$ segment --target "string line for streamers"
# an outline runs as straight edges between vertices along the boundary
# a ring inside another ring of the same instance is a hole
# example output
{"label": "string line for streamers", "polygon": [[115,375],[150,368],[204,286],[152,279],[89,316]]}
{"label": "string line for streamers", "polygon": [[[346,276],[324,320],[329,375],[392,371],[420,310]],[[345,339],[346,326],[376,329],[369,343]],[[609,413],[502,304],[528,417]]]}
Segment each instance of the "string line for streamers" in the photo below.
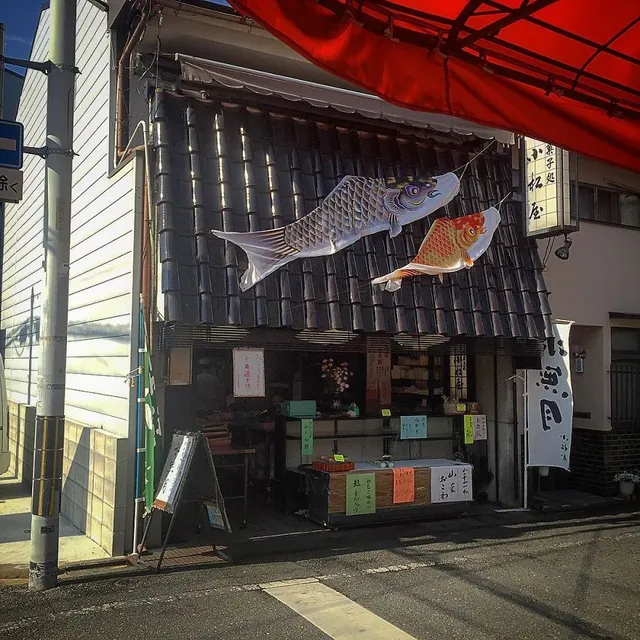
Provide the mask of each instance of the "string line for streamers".
{"label": "string line for streamers", "polygon": [[462,169],[461,175],[459,177],[461,181],[467,169],[476,159],[487,151],[491,146],[497,142],[495,138],[484,146],[480,151],[473,155],[469,161],[453,170],[452,173],[456,173],[458,171]]}

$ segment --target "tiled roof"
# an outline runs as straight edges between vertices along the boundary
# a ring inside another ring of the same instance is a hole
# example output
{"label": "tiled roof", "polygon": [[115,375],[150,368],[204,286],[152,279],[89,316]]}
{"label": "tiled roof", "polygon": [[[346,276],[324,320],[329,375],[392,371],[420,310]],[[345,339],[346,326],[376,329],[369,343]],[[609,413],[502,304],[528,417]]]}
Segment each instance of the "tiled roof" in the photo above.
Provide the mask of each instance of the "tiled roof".
{"label": "tiled roof", "polygon": [[[159,91],[155,108],[154,142],[156,154],[155,185],[165,322],[245,327],[287,327],[295,329],[334,329],[371,332],[541,338],[551,336],[551,314],[536,244],[521,237],[520,205],[507,203],[501,208],[502,222],[487,253],[470,269],[439,278],[422,277],[406,281],[398,292],[388,293],[370,286],[370,280],[410,261],[429,227],[429,220],[410,225],[395,240],[382,233],[362,240],[334,256],[293,261],[243,294],[238,281],[247,264],[244,251],[209,234],[212,228],[234,231],[260,230],[283,226],[313,210],[344,175],[388,176],[441,174],[465,162],[469,155],[435,148],[428,141],[355,122],[318,121],[302,112],[299,116],[229,103],[195,99]],[[497,203],[511,186],[510,158],[486,152],[470,165],[463,178],[461,192],[442,212],[453,217],[477,211]]]}

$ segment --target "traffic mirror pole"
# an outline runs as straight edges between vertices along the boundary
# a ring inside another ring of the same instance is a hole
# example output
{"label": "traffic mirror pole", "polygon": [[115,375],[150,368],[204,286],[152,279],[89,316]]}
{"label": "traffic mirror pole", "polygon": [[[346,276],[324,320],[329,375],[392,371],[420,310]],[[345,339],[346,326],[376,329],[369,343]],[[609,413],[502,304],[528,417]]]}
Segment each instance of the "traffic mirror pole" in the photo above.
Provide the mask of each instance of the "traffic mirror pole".
{"label": "traffic mirror pole", "polygon": [[44,248],[45,268],[41,318],[40,347],[32,493],[31,550],[29,572],[29,589],[44,590],[57,586],[58,575],[59,519],[62,484],[66,361],[69,288],[70,231],[72,179],[72,158],[75,75],[76,0],[51,0],[49,11],[51,22],[47,95],[46,183]]}

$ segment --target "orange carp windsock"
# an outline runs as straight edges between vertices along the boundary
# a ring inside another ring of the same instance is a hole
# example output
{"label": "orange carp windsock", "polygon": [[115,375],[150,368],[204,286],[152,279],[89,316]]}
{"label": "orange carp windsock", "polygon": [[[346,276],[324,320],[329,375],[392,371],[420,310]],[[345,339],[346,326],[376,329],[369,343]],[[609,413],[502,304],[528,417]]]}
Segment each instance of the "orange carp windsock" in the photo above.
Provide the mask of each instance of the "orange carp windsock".
{"label": "orange carp windsock", "polygon": [[436,219],[431,226],[416,256],[409,264],[386,275],[373,280],[372,284],[380,285],[384,290],[395,291],[399,289],[404,278],[423,275],[439,275],[456,272],[464,268],[471,268],[476,260],[486,251],[500,222],[500,214],[496,208],[492,207],[484,211],[455,219],[443,218]]}

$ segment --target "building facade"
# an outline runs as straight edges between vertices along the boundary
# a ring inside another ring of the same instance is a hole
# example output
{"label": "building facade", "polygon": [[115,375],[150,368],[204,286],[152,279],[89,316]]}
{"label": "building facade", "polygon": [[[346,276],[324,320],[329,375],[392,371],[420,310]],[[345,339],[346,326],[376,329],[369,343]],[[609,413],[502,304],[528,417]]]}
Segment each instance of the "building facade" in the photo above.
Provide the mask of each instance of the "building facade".
{"label": "building facade", "polygon": [[557,259],[547,239],[539,243],[539,251],[547,257],[545,275],[554,317],[575,322],[571,334],[571,345],[574,403],[574,420],[571,471],[567,479],[570,487],[603,495],[615,495],[618,489],[612,478],[616,473],[640,468],[640,358],[640,295],[633,279],[640,268],[640,254],[636,248],[640,237],[640,175],[581,157],[578,162],[580,230],[574,234],[569,259],[565,261]]}
{"label": "building facade", "polygon": [[[70,296],[66,391],[66,423],[62,513],[112,555],[129,551],[133,521],[138,349],[140,294],[147,300],[153,331],[160,409],[167,436],[195,420],[193,374],[199,353],[257,342],[274,352],[315,340],[378,338],[427,350],[432,336],[469,356],[469,388],[484,407],[489,426],[487,499],[504,504],[518,505],[521,495],[514,373],[529,357],[538,358],[543,341],[550,335],[551,313],[538,248],[523,238],[518,203],[506,203],[495,243],[474,269],[432,280],[425,278],[394,294],[367,291],[370,280],[408,257],[428,227],[418,225],[398,242],[376,236],[333,257],[294,262],[247,293],[240,293],[238,279],[244,267],[243,254],[211,236],[209,229],[277,228],[314,209],[344,175],[438,174],[465,164],[489,138],[501,142],[468,170],[459,198],[445,210],[454,217],[494,205],[511,189],[511,135],[447,117],[404,111],[360,92],[316,68],[263,31],[225,9],[181,2],[109,3],[109,11],[94,3],[78,0],[76,63],[79,68],[75,104]],[[11,422],[12,470],[28,484],[30,480],[37,383],[43,252],[44,165],[33,155],[25,161],[25,193],[21,204],[8,206],[2,289],[2,327],[6,332],[6,373]],[[46,78],[28,70],[16,119],[24,123],[27,146],[41,146],[45,134]],[[50,12],[43,8],[32,50],[32,60],[47,59]]]}

